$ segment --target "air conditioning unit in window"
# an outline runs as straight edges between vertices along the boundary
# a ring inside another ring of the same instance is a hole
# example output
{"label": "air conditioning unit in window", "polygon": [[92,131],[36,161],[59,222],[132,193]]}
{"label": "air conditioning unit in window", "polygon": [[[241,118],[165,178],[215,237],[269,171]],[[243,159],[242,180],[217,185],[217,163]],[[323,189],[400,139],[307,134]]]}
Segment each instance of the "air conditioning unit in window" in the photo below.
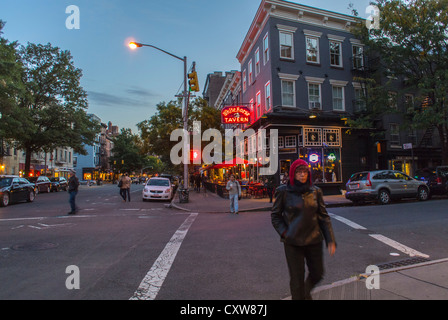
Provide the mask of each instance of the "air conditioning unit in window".
{"label": "air conditioning unit in window", "polygon": [[309,108],[312,109],[320,109],[321,107],[321,106],[320,102],[309,102]]}

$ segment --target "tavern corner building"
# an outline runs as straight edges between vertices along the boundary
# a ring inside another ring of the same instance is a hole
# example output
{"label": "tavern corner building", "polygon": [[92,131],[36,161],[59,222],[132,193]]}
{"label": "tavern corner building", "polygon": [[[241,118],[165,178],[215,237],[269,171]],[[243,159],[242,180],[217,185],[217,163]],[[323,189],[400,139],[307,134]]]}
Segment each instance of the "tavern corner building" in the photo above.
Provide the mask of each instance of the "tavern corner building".
{"label": "tavern corner building", "polygon": [[[242,129],[266,129],[267,134],[272,129],[278,129],[278,171],[275,176],[278,183],[295,159],[300,158],[310,163],[312,170],[312,181],[327,193],[338,192],[353,173],[364,170],[385,169],[389,167],[406,172],[410,163],[406,151],[396,155],[384,155],[391,146],[387,139],[390,135],[387,119],[383,119],[383,126],[380,130],[386,132],[382,141],[373,139],[370,130],[353,130],[346,126],[346,118],[363,108],[362,85],[355,81],[358,70],[365,70],[364,46],[349,30],[356,22],[354,17],[285,1],[273,0],[263,0],[260,5],[236,57],[241,65],[241,71],[228,73],[214,106],[220,109],[230,106],[241,105],[249,108],[251,113],[249,124],[239,125]],[[255,150],[268,149],[270,144],[256,136],[247,138],[244,147],[245,154],[250,154]],[[405,136],[401,142],[407,142]],[[402,165],[398,166],[399,159]]]}

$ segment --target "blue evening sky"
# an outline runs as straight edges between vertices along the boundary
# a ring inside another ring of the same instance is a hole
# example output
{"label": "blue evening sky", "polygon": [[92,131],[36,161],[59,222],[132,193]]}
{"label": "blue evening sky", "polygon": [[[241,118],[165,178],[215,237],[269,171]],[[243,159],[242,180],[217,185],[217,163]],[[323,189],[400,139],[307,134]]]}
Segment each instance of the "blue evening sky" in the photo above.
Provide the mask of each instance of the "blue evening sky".
{"label": "blue evening sky", "polygon": [[[181,57],[187,56],[189,69],[195,60],[199,79],[200,91],[196,95],[201,95],[207,74],[217,71],[240,70],[236,56],[259,6],[262,0],[66,0],[0,0],[0,19],[7,22],[2,35],[10,41],[17,41],[25,46],[27,42],[49,44],[71,52],[76,67],[83,70],[82,86],[87,91],[89,98],[89,113],[94,113],[105,123],[110,121],[121,128],[130,128],[137,134],[136,124],[151,117],[156,112],[156,104],[163,101],[168,102],[183,90],[183,62],[154,49],[145,47],[132,51],[127,46],[128,42],[134,40],[142,43],[151,44]],[[293,2],[350,15],[348,4],[352,2],[362,18],[368,17],[364,12],[370,0],[302,0]],[[80,12],[80,29],[66,29],[66,21],[70,14],[66,13],[66,8],[71,5],[76,5]]]}

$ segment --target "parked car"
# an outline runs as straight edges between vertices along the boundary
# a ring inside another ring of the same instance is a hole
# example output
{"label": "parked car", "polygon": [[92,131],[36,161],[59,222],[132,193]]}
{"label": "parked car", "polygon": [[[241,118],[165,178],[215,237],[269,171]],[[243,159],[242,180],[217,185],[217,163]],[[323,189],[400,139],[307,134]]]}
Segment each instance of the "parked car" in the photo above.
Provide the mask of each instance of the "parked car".
{"label": "parked car", "polygon": [[4,175],[0,177],[0,206],[5,207],[14,202],[25,201],[31,202],[34,201],[36,192],[34,184],[25,179],[18,176],[12,175]]}
{"label": "parked car", "polygon": [[414,176],[415,179],[425,182],[428,186],[430,190],[430,197],[433,195],[443,195],[448,194],[448,166],[440,166],[435,168],[428,168],[417,170]]}
{"label": "parked car", "polygon": [[379,170],[377,171],[368,171],[356,173],[352,175],[346,185],[346,190],[345,197],[354,202],[362,202],[370,200],[375,200],[382,204],[389,204],[392,199],[410,198],[414,197],[422,201],[429,199],[429,189],[425,182],[417,180],[399,171],[391,170]]}
{"label": "parked car", "polygon": [[93,180],[81,180],[79,181],[80,185],[84,185],[91,186],[96,184],[97,183]]}
{"label": "parked car", "polygon": [[166,178],[154,177],[149,179],[146,183],[142,193],[143,202],[144,201],[152,199],[165,200],[171,200],[173,196],[173,190],[172,185],[170,179]]}
{"label": "parked car", "polygon": [[68,181],[63,177],[52,177],[51,179],[50,177],[51,185],[51,189],[52,193],[53,191],[57,192],[61,190],[67,191],[68,187]]}
{"label": "parked car", "polygon": [[44,192],[45,192],[49,193],[51,190],[51,182],[48,177],[44,176],[40,176],[36,177],[29,177],[28,180],[32,183],[34,183],[37,188],[37,193]]}

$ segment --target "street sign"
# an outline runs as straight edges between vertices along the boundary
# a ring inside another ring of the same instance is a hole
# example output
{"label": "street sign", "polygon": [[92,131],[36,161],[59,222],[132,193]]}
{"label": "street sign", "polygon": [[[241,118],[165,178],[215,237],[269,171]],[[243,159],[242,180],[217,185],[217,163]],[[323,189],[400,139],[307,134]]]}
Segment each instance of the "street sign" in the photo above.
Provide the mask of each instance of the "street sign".
{"label": "street sign", "polygon": [[405,143],[407,144],[403,144],[403,149],[406,149],[404,150],[409,149],[413,149],[413,147],[412,143]]}

